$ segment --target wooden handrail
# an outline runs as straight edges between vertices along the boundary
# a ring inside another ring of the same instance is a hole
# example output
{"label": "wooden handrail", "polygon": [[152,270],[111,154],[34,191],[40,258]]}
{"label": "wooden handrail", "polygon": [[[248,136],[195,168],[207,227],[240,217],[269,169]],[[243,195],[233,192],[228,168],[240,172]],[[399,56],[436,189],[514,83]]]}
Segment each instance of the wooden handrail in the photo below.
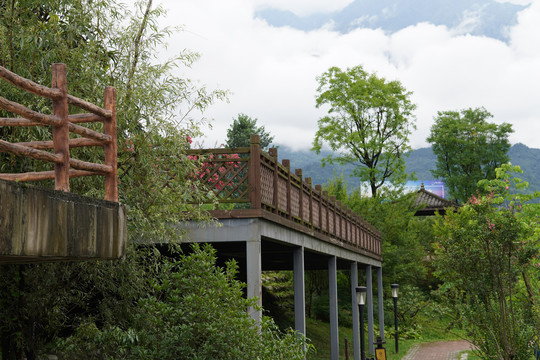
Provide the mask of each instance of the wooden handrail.
{"label": "wooden handrail", "polygon": [[[116,90],[112,87],[106,87],[104,97],[104,109],[98,106],[68,94],[67,89],[66,68],[64,64],[52,64],[52,87],[48,88],[21,77],[0,66],[0,78],[22,89],[40,96],[52,99],[53,115],[41,114],[13,101],[0,97],[0,108],[20,116],[20,118],[0,118],[0,126],[52,126],[53,140],[10,143],[0,139],[0,150],[18,155],[25,156],[54,163],[55,171],[31,172],[19,174],[0,174],[0,178],[9,180],[30,181],[55,179],[55,190],[69,191],[69,179],[75,177],[97,175],[105,176],[105,200],[118,201],[117,179],[116,98]],[[70,147],[100,146],[104,148],[105,157],[104,164],[93,163],[70,158]],[[76,124],[90,122],[104,122],[104,132],[102,133]],[[68,102],[91,113],[68,115]],[[69,138],[69,132],[82,136],[82,138]],[[53,149],[54,153],[46,151]]]}

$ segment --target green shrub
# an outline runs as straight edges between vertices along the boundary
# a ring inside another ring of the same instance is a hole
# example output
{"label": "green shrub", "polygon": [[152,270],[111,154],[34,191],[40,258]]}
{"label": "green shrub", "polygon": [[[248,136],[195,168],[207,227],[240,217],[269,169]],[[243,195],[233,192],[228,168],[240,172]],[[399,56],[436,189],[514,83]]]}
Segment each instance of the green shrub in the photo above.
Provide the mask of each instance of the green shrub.
{"label": "green shrub", "polygon": [[155,278],[149,280],[153,292],[138,301],[137,312],[128,327],[122,329],[115,324],[107,324],[100,329],[91,319],[79,326],[74,335],[58,342],[59,358],[68,359],[84,358],[89,359],[228,359],[302,359],[310,348],[304,338],[291,331],[282,334],[271,319],[264,319],[260,329],[246,312],[247,308],[256,305],[256,299],[243,297],[244,284],[235,279],[237,268],[236,262],[229,262],[224,269],[216,266],[215,250],[207,245],[202,248],[193,244],[193,252],[175,259],[164,259]]}

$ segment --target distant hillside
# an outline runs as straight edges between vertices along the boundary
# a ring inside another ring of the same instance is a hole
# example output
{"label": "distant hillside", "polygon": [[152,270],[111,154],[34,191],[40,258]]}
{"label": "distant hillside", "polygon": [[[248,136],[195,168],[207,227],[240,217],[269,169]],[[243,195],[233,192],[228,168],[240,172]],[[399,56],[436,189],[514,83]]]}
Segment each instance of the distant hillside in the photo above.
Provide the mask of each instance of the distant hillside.
{"label": "distant hillside", "polygon": [[256,11],[256,17],[263,19],[270,24],[277,27],[286,26],[306,31],[318,29],[327,24],[331,24],[333,30],[346,33],[358,28],[380,29],[391,33],[419,23],[426,22],[437,25],[443,25],[449,28],[458,29],[474,35],[482,35],[496,38],[504,41],[507,37],[507,28],[516,23],[517,13],[527,7],[526,6],[491,0],[429,0],[403,0],[399,1],[383,0],[355,0],[341,10],[331,13],[318,13],[306,16],[296,15],[290,11],[279,10],[269,7]]}
{"label": "distant hillside", "polygon": [[[304,177],[312,177],[312,184],[327,184],[329,179],[333,177],[334,171],[337,175],[344,173],[350,185],[356,180],[348,177],[352,172],[353,166],[331,166],[321,167],[321,159],[331,152],[324,151],[317,155],[313,152],[306,150],[298,151],[294,151],[285,146],[279,146],[278,151],[278,156],[279,160],[286,159],[290,159],[292,169],[303,169],[303,173]],[[531,191],[540,190],[540,149],[530,148],[522,144],[515,144],[510,149],[509,154],[512,164],[520,166],[525,173],[520,177],[529,182]],[[436,179],[431,175],[430,170],[434,168],[436,159],[430,147],[413,150],[410,154],[406,161],[407,171],[411,173],[415,172],[417,179],[427,181]]]}

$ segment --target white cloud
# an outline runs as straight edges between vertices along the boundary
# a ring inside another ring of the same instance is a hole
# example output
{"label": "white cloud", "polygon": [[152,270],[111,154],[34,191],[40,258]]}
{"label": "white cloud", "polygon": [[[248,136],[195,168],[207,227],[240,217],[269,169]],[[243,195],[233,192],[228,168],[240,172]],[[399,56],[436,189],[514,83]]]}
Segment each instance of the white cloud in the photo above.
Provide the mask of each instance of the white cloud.
{"label": "white cloud", "polygon": [[496,2],[503,3],[509,3],[519,5],[528,5],[534,2],[536,0],[495,0]]}
{"label": "white cloud", "polygon": [[492,121],[513,123],[515,131],[510,140],[540,148],[540,103],[538,99],[540,91],[540,2],[536,2],[518,15],[518,24],[509,30],[510,40],[508,44],[494,39],[460,34],[454,29],[422,23],[389,35],[380,30],[357,29],[347,34],[336,33],[330,26],[318,30],[306,32],[285,27],[275,28],[253,17],[257,5],[247,0],[223,0],[163,1],[165,7],[171,8],[168,22],[177,25],[185,24],[186,31],[175,37],[169,51],[177,51],[186,47],[201,52],[202,58],[187,75],[191,78],[200,80],[211,88],[216,86],[229,89],[234,93],[229,103],[221,103],[211,107],[206,115],[215,118],[214,130],[208,131],[206,145],[223,142],[226,137],[226,131],[234,116],[241,112],[257,118],[275,137],[275,142],[298,148],[310,148],[317,126],[317,119],[323,115],[323,110],[315,108],[316,77],[332,66],[344,68],[362,64],[366,69],[386,78],[400,80],[406,88],[414,93],[413,99],[417,104],[417,130],[410,140],[414,147],[427,146],[426,139],[437,111],[483,106],[495,116]]}
{"label": "white cloud", "polygon": [[257,10],[270,9],[275,9],[279,10],[290,11],[298,16],[308,16],[314,14],[325,13],[329,13],[341,10],[354,1],[355,0],[334,0],[330,1],[326,0],[254,0],[254,3]]}

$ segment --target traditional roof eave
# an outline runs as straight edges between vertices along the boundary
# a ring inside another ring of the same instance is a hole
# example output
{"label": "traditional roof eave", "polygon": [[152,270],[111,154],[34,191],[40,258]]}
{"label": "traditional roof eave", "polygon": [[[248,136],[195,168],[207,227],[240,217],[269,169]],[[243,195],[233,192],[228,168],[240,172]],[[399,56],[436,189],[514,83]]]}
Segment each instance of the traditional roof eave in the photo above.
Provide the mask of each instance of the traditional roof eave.
{"label": "traditional roof eave", "polygon": [[446,214],[446,209],[450,208],[455,211],[462,206],[453,201],[446,199],[426,190],[422,183],[420,190],[418,190],[416,198],[414,202],[414,206],[419,209],[415,212],[415,216],[434,216],[438,212],[442,215]]}

